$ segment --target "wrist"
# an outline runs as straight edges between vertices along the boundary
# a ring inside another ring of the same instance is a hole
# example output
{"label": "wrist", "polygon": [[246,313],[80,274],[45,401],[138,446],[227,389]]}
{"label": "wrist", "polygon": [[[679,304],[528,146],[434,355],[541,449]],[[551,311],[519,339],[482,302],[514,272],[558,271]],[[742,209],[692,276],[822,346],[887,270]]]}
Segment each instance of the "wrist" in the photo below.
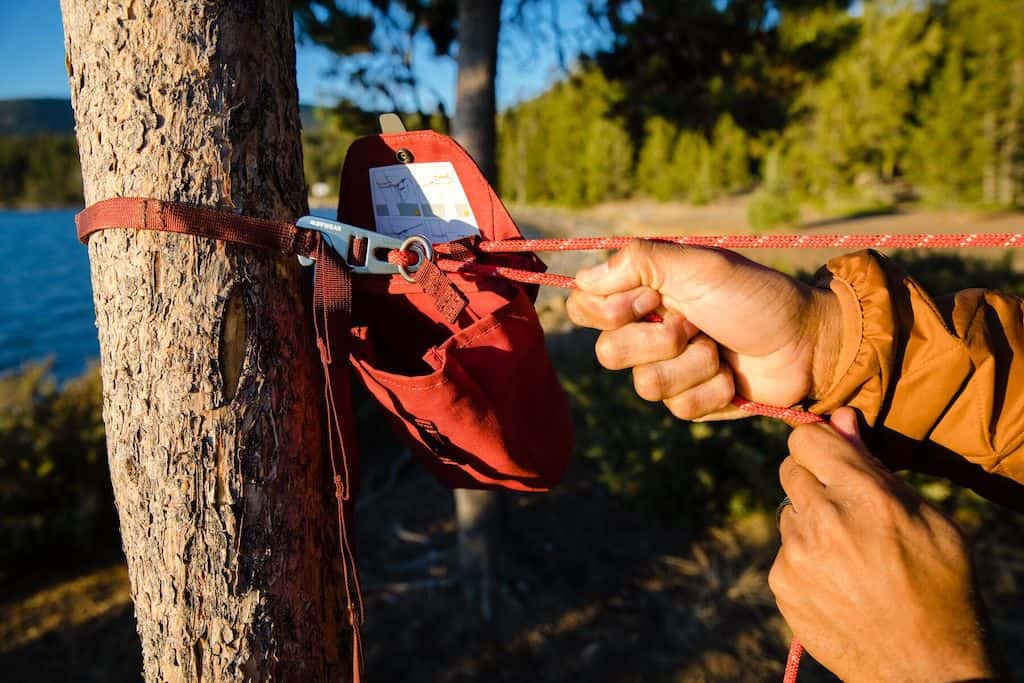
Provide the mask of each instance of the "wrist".
{"label": "wrist", "polygon": [[842,341],[842,314],[837,295],[829,289],[815,287],[811,289],[806,333],[811,351],[810,376],[810,400],[820,400],[833,384]]}

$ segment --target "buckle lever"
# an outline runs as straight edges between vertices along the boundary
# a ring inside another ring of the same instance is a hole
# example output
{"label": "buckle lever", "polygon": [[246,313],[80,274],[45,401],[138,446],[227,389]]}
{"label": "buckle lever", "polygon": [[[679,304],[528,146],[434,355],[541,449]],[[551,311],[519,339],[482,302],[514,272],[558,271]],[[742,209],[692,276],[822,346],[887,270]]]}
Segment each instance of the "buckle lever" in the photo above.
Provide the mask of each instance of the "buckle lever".
{"label": "buckle lever", "polygon": [[[408,273],[415,272],[425,260],[432,260],[433,252],[425,238],[418,236],[404,240],[392,237],[337,221],[314,216],[302,216],[296,223],[297,227],[318,232],[327,243],[342,259],[353,273],[391,275],[400,274],[409,279]],[[392,264],[387,259],[387,251],[411,251],[418,254],[419,258],[416,263],[408,266]],[[353,263],[350,259],[356,239],[365,241],[365,263]],[[299,262],[305,266],[311,265],[315,260],[304,256],[299,256]],[[427,243],[427,247],[422,246],[423,241]]]}

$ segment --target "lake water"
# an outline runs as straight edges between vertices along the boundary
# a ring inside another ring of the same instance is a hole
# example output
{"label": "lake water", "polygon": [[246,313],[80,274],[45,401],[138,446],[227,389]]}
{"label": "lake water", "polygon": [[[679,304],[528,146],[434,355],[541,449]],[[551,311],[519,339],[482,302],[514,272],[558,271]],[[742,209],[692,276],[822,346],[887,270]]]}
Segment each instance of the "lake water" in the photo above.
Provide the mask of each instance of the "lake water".
{"label": "lake water", "polygon": [[56,375],[62,380],[81,372],[89,360],[97,358],[99,353],[86,248],[75,238],[74,209],[32,211],[0,211],[0,275],[0,372],[16,367],[29,360],[52,357]]}
{"label": "lake water", "polygon": [[[90,360],[97,359],[99,352],[86,247],[77,241],[74,223],[75,208],[32,211],[0,211],[0,290],[0,373],[15,368],[30,360],[51,358],[55,375],[62,380],[80,373]],[[333,217],[333,210],[313,211],[320,216]]]}

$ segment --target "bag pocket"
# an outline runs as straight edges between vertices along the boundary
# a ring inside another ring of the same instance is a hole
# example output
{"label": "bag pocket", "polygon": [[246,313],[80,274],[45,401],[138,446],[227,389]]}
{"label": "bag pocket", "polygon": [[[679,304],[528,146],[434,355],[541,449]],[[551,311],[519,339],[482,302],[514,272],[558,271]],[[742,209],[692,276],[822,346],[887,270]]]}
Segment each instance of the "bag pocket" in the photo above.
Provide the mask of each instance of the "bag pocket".
{"label": "bag pocket", "polygon": [[422,356],[431,371],[421,375],[407,375],[381,369],[374,361],[373,340],[363,329],[355,342],[351,361],[368,389],[391,414],[400,434],[416,455],[445,486],[464,488],[498,488],[533,491],[548,490],[562,478],[573,445],[567,401],[545,351],[543,333],[527,294],[519,289],[511,302],[467,326]]}

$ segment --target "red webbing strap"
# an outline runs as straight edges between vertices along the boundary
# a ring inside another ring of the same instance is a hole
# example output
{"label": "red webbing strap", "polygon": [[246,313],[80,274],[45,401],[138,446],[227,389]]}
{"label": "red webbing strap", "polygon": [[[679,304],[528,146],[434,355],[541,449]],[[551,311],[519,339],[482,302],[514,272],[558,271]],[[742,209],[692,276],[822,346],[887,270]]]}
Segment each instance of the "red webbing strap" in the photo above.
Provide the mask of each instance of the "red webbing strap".
{"label": "red webbing strap", "polygon": [[351,274],[336,252],[321,239],[315,255],[316,263],[314,286],[314,321],[318,348],[324,375],[324,392],[327,411],[327,443],[338,509],[338,526],[347,614],[353,637],[353,682],[360,682],[362,655],[361,626],[363,622],[363,605],[352,540],[350,521],[356,485],[354,469],[350,468],[349,455],[354,453],[351,400],[348,364],[353,292]]}
{"label": "red webbing strap", "polygon": [[413,280],[421,289],[424,293],[431,297],[437,309],[449,323],[455,323],[468,303],[466,299],[452,283],[444,273],[434,262],[424,259],[412,276]]}
{"label": "red webbing strap", "polygon": [[292,224],[242,216],[236,214],[152,199],[116,198],[95,203],[76,216],[78,237],[84,244],[94,232],[106,229],[153,230],[198,236],[267,250],[286,255],[314,256],[317,262],[314,283],[314,320],[318,348],[324,375],[324,390],[328,428],[327,445],[338,508],[338,526],[347,616],[353,635],[353,680],[358,683],[361,677],[362,647],[360,629],[363,619],[363,605],[351,536],[351,520],[355,475],[349,464],[349,455],[354,454],[348,358],[352,300],[352,284],[349,271],[338,255],[313,231],[302,230]]}
{"label": "red webbing strap", "polygon": [[78,239],[85,244],[93,233],[110,228],[159,231],[198,236],[269,250],[287,255],[313,255],[320,240],[317,233],[297,228],[294,224],[244,216],[228,212],[145,198],[113,198],[98,202],[86,208],[76,216]]}

